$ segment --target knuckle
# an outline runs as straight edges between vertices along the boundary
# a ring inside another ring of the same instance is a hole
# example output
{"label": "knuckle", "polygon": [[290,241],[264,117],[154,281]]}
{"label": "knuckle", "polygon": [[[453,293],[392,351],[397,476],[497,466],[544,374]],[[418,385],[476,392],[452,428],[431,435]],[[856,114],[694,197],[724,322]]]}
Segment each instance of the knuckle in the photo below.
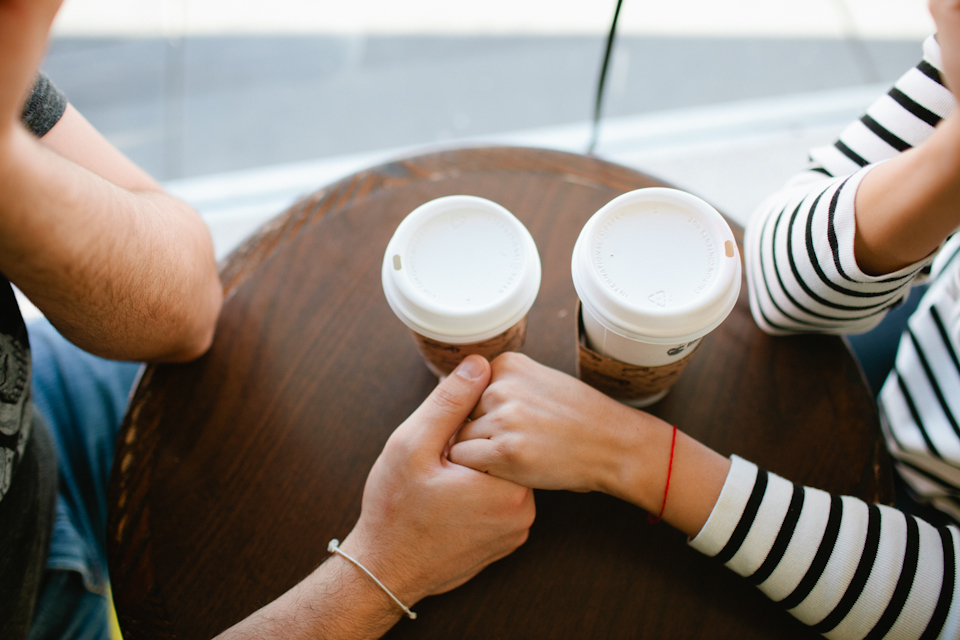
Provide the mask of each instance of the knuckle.
{"label": "knuckle", "polygon": [[512,351],[507,351],[500,355],[496,360],[499,361],[501,368],[508,370],[515,370],[525,365],[525,363],[530,359],[525,355],[521,353]]}
{"label": "knuckle", "polygon": [[391,434],[384,446],[381,455],[392,456],[406,456],[412,448],[408,437],[403,433],[398,430]]}
{"label": "knuckle", "polygon": [[513,492],[508,502],[511,510],[516,513],[522,518],[525,514],[524,512],[527,501],[527,491],[525,487],[518,487]]}
{"label": "knuckle", "polygon": [[516,363],[517,360],[520,355],[518,352],[512,351],[507,351],[499,356],[502,360],[505,366],[508,366]]}
{"label": "knuckle", "polygon": [[529,507],[526,511],[525,518],[525,528],[529,530],[529,529],[534,523],[536,519],[536,510],[534,506],[532,500]]}
{"label": "knuckle", "polygon": [[499,382],[494,382],[488,386],[486,390],[483,393],[483,398],[485,402],[497,406],[501,405],[506,399],[506,391],[503,384]]}
{"label": "knuckle", "polygon": [[498,438],[493,440],[494,457],[508,465],[515,461],[516,454],[510,438]]}
{"label": "knuckle", "polygon": [[491,366],[495,374],[499,372],[506,367],[512,352],[506,351],[497,356],[495,359],[491,361]]}
{"label": "knuckle", "polygon": [[506,427],[523,425],[525,419],[524,412],[524,408],[521,403],[513,402],[506,402],[498,413],[497,417],[501,424]]}
{"label": "knuckle", "polygon": [[513,487],[504,498],[503,503],[509,513],[512,514],[511,517],[515,517],[523,511],[523,506],[526,501],[526,494],[522,489],[524,487]]}

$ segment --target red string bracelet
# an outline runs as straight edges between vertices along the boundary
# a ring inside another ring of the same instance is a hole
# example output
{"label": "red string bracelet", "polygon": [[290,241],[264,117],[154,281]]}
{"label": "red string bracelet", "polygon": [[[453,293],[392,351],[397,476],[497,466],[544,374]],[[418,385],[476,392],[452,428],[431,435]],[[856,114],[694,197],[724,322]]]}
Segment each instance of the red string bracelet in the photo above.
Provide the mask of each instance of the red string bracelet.
{"label": "red string bracelet", "polygon": [[673,430],[667,476],[663,499],[659,513],[655,518],[652,513],[648,513],[648,522],[651,524],[657,524],[661,520],[667,500],[667,496],[669,489],[672,472],[672,468],[677,429],[677,425],[673,425]]}

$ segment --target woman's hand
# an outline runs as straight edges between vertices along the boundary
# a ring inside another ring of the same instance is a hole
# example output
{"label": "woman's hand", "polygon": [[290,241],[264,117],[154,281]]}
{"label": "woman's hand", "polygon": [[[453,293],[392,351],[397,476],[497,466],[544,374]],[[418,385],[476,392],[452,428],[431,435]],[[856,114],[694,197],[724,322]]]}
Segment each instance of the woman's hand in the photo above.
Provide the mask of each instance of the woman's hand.
{"label": "woman's hand", "polygon": [[629,408],[570,376],[542,365],[521,354],[505,353],[492,362],[492,380],[471,415],[472,420],[461,429],[450,451],[451,461],[534,488],[604,492],[620,496],[622,485],[634,482],[636,452],[657,444],[666,437],[669,448],[670,427],[651,415]]}
{"label": "woman's hand", "polygon": [[[627,407],[572,377],[539,364],[518,353],[505,353],[493,361],[491,381],[471,415],[472,421],[462,427],[449,451],[450,461],[534,488],[605,492],[657,514],[661,510],[671,458],[673,427],[648,413]],[[673,456],[669,497],[662,518],[689,535],[695,535],[705,523],[719,495],[730,465],[729,460],[678,431]]]}

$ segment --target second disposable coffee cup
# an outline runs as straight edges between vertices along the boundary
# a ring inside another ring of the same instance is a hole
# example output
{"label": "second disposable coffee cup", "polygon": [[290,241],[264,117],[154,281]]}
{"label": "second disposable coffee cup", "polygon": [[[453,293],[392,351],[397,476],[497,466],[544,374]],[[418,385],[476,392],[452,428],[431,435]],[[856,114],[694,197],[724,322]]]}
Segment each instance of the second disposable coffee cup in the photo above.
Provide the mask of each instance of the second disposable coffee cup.
{"label": "second disposable coffee cup", "polygon": [[738,298],[741,284],[741,263],[733,233],[723,217],[705,201],[677,189],[646,188],[620,195],[594,214],[585,225],[575,245],[572,260],[573,281],[582,305],[578,368],[581,379],[625,403],[638,407],[647,406],[663,398],[680,374],[703,337],[719,325],[732,310]]}
{"label": "second disposable coffee cup", "polygon": [[458,195],[439,198],[419,206],[401,222],[386,248],[382,269],[382,282],[386,299],[396,315],[412,332],[416,345],[429,369],[438,376],[448,375],[466,355],[477,353],[491,360],[504,351],[520,349],[525,337],[526,317],[538,293],[541,279],[541,266],[535,243],[524,225],[505,208],[491,201],[473,196]]}

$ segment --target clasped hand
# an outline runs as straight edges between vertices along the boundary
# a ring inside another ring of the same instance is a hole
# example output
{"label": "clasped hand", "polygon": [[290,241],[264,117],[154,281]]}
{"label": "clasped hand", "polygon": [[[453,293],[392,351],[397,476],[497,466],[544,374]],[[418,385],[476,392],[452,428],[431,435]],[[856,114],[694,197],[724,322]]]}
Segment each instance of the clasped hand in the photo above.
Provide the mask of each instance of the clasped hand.
{"label": "clasped hand", "polygon": [[652,416],[624,406],[570,376],[541,365],[518,353],[505,353],[491,363],[478,356],[468,357],[389,438],[365,485],[361,518],[341,547],[356,556],[409,606],[428,595],[445,592],[467,581],[487,565],[511,553],[526,540],[535,512],[532,488],[606,492],[638,503],[620,487],[642,487],[643,457],[635,454],[647,447],[663,448],[656,438],[669,437],[668,426]]}
{"label": "clasped hand", "polygon": [[340,548],[354,555],[409,607],[425,596],[442,593],[463,584],[491,563],[511,553],[525,541],[535,516],[533,490],[455,463],[446,457],[448,444],[474,408],[490,381],[491,367],[483,357],[470,356],[436,388],[421,406],[392,434],[370,472],[364,491],[360,520]]}

